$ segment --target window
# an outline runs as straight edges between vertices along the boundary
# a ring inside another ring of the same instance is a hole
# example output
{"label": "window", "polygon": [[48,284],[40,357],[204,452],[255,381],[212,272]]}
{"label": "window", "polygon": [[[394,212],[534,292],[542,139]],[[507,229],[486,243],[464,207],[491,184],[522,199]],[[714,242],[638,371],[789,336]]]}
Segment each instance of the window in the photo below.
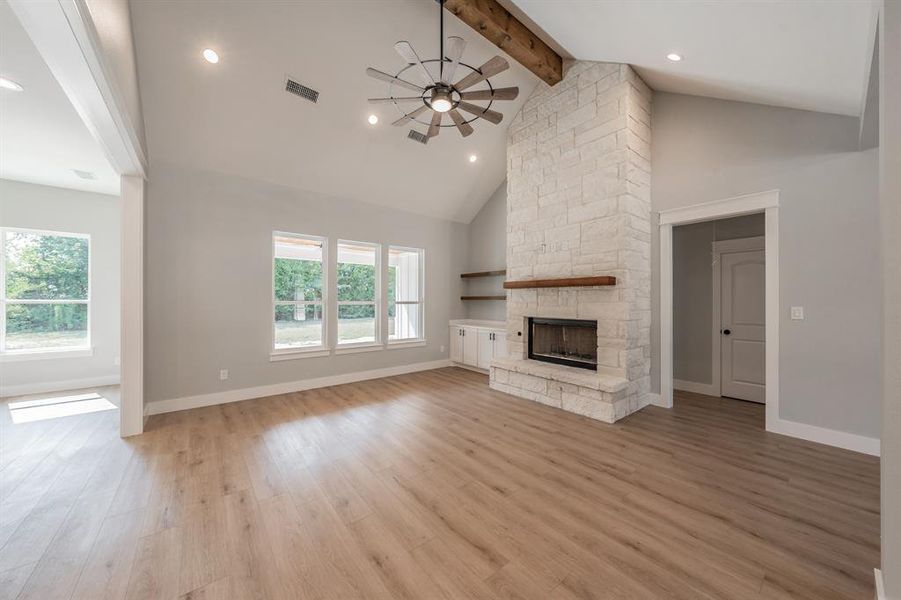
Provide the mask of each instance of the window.
{"label": "window", "polygon": [[325,262],[325,238],[277,232],[273,236],[273,303],[274,315],[273,348],[275,352],[293,352],[325,349],[325,272],[323,266]]}
{"label": "window", "polygon": [[379,339],[379,312],[378,308],[379,288],[379,270],[381,247],[377,244],[355,242],[339,241],[337,249],[337,341],[339,346],[376,344]]}
{"label": "window", "polygon": [[423,282],[424,254],[423,250],[390,246],[388,256],[388,320],[389,342],[420,340],[424,339],[423,317]]}
{"label": "window", "polygon": [[0,307],[2,311],[0,322],[0,353],[35,353],[65,350],[86,349],[90,347],[89,319],[90,285],[90,238],[86,235],[13,229],[0,229]]}

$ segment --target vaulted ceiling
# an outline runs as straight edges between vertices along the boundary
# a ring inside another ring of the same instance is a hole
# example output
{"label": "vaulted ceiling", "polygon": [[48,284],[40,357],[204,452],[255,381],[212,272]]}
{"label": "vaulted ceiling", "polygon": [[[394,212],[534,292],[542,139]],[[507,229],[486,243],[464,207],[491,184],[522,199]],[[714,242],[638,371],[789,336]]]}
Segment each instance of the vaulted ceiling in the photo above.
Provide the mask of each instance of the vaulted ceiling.
{"label": "vaulted ceiling", "polygon": [[[203,0],[186,0],[178,2],[132,2],[132,19],[136,39],[139,79],[151,167],[161,162],[252,178],[297,188],[460,221],[469,222],[506,175],[505,128],[539,80],[511,59],[511,68],[491,80],[496,85],[521,87],[519,100],[493,104],[505,117],[499,127],[480,120],[472,124],[476,131],[466,139],[449,127],[425,146],[406,138],[411,127],[392,127],[390,123],[401,115],[394,105],[370,106],[366,98],[387,95],[388,85],[365,76],[367,66],[394,73],[406,65],[392,48],[397,40],[409,40],[422,58],[438,55],[438,4],[428,0],[313,2],[210,2]],[[446,15],[446,35],[459,35],[468,42],[463,61],[477,67],[500,51],[451,15]],[[321,93],[316,105],[284,91],[286,75]],[[205,63],[200,52],[209,46],[220,54],[219,64]],[[367,116],[374,113],[381,119],[375,127],[368,124]]]}
{"label": "vaulted ceiling", "polygon": [[[657,90],[855,116],[861,115],[875,32],[875,11],[871,0],[612,0],[596,1],[574,0],[512,0],[519,9],[576,59],[631,63],[653,89]],[[668,53],[679,53],[684,59],[676,64],[666,59]]]}
{"label": "vaulted ceiling", "polygon": [[[22,85],[25,89],[20,92],[0,89],[0,178],[110,194],[119,194],[119,176],[114,172],[101,148],[87,128],[50,71],[7,2],[0,0],[0,73]],[[92,178],[86,179],[76,175],[75,170],[90,174]]]}

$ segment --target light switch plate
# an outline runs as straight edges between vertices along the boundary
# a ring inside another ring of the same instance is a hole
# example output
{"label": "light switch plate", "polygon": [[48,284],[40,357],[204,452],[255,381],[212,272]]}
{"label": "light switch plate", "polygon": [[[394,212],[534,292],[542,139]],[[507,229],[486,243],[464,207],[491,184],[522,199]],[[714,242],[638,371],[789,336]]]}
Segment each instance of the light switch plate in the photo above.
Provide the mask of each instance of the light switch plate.
{"label": "light switch plate", "polygon": [[224,369],[220,370],[219,375],[220,380],[227,380],[229,376],[229,373],[227,369]]}
{"label": "light switch plate", "polygon": [[804,320],[804,310],[803,306],[791,306],[791,320]]}

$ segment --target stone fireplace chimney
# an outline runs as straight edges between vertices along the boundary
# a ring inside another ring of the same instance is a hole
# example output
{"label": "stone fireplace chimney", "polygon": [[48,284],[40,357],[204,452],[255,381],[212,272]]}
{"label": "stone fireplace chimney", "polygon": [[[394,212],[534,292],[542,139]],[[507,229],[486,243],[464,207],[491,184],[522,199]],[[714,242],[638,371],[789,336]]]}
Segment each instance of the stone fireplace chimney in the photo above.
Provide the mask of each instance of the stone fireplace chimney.
{"label": "stone fireplace chimney", "polygon": [[[599,287],[560,287],[507,290],[507,344],[510,357],[492,363],[490,379],[492,388],[611,423],[648,404],[650,352],[650,90],[629,65],[578,61],[569,67],[563,81],[552,88],[541,83],[509,127],[507,142],[507,278],[516,281],[603,275],[616,276],[616,285]],[[597,371],[528,360],[529,318],[597,321]]]}

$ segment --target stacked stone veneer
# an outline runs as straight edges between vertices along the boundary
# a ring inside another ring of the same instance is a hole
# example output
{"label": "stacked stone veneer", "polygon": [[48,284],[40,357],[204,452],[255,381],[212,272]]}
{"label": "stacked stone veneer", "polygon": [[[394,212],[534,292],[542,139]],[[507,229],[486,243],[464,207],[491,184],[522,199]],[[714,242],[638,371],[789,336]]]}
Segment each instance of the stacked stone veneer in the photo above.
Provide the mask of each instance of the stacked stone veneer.
{"label": "stacked stone veneer", "polygon": [[[648,404],[650,352],[650,135],[651,91],[628,65],[578,61],[569,67],[562,82],[553,87],[541,83],[509,127],[507,142],[507,278],[514,280],[614,274],[618,284],[608,287],[528,289],[507,291],[507,341],[510,358],[493,362],[490,378],[493,388],[611,423]],[[526,360],[526,318],[533,317],[589,319],[598,321],[598,373]]]}

